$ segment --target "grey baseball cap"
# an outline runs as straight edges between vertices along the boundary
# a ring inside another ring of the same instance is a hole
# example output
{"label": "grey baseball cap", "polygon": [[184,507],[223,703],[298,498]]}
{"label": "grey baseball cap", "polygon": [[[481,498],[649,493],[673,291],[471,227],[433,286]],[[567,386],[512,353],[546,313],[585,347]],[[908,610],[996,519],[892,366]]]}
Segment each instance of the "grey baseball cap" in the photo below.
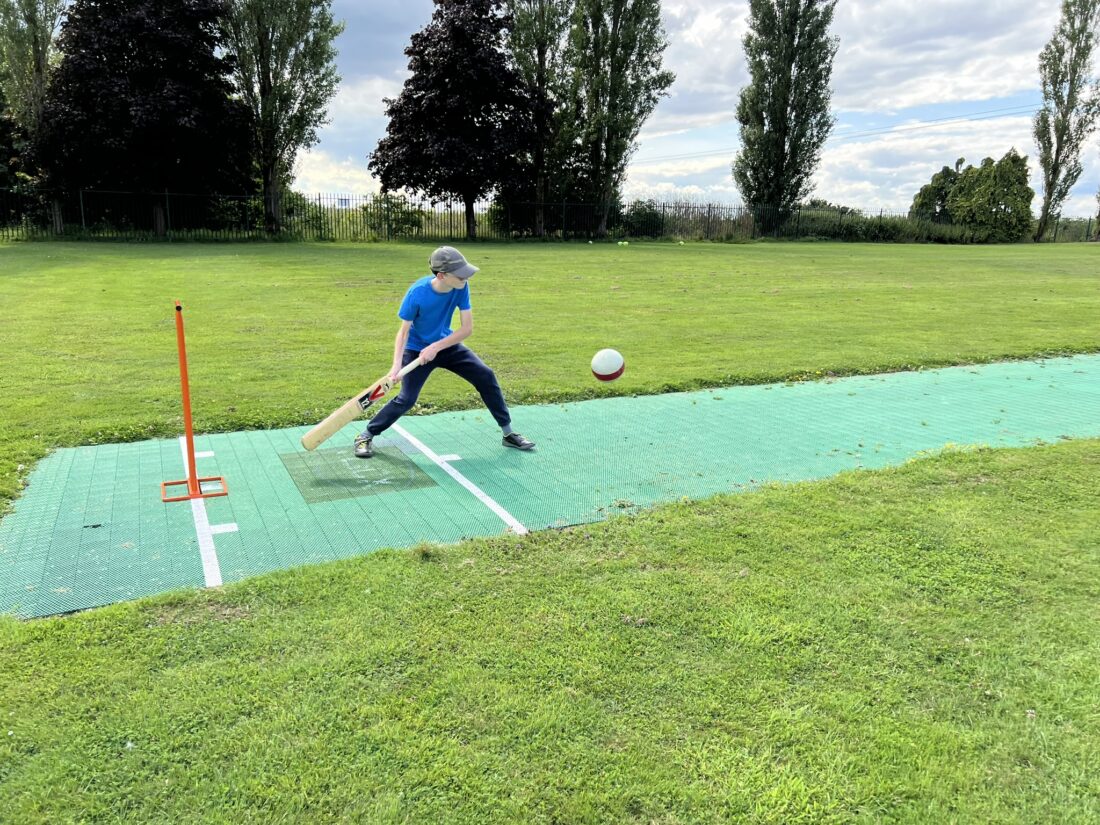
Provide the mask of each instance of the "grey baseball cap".
{"label": "grey baseball cap", "polygon": [[480,269],[469,264],[461,253],[453,247],[447,246],[441,246],[432,253],[429,262],[432,272],[440,272],[453,275],[465,281]]}

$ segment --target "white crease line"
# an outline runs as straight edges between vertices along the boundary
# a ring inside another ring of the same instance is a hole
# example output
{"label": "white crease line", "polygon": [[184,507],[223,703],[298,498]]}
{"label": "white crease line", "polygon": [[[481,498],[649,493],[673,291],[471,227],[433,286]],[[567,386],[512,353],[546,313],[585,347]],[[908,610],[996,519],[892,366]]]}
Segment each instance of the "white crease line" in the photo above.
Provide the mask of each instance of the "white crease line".
{"label": "white crease line", "polygon": [[494,500],[449,464],[447,460],[453,460],[455,456],[449,456],[445,459],[439,456],[399,425],[394,424],[393,428],[429,459],[435,463],[475,496],[480,501],[509,526],[514,533],[525,536],[529,532],[525,526],[510,514]]}
{"label": "white crease line", "polygon": [[214,451],[203,451],[201,452],[195,452],[195,459],[214,457]]}
{"label": "white crease line", "polygon": [[440,461],[448,462],[461,460],[461,456],[454,454],[449,454],[451,455],[439,456]]}
{"label": "white crease line", "polygon": [[[229,532],[228,527],[236,529],[236,525],[210,525],[203,498],[195,498],[190,500],[204,574],[205,586],[214,587],[222,585],[222,576],[213,538],[214,533]],[[179,438],[185,473],[189,473],[186,445],[186,436]],[[211,451],[208,455],[214,455]],[[196,476],[198,471],[196,466]]]}
{"label": "white crease line", "polygon": [[213,539],[213,530],[208,520],[204,500],[200,498],[191,499],[191,503],[202,562],[206,587],[216,587],[222,584],[219,560],[218,560]]}

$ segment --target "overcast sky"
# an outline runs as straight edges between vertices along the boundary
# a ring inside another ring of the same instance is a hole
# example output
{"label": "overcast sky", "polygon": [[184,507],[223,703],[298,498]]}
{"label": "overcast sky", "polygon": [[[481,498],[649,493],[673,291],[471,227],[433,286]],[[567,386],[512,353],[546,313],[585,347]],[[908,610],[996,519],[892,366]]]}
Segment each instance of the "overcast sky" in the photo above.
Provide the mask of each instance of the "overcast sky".
{"label": "overcast sky", "polygon": [[[1036,58],[1057,23],[1061,0],[843,0],[837,6],[833,31],[841,40],[833,71],[833,105],[837,122],[815,177],[815,197],[870,210],[906,210],[916,192],[936,171],[962,157],[976,166],[987,155],[998,159],[1012,147],[1029,156],[1036,211],[1040,202],[1037,152],[1031,132],[1031,116],[1041,102]],[[738,92],[748,79],[741,40],[747,28],[748,0],[664,0],[662,15],[669,43],[664,62],[677,79],[642,130],[623,190],[626,197],[686,198],[723,203],[741,203],[729,169],[739,143],[734,112]],[[347,25],[337,44],[342,82],[317,146],[298,158],[295,186],[303,191],[365,194],[379,189],[367,170],[367,157],[386,131],[383,98],[397,96],[408,73],[405,51],[411,35],[430,22],[433,0],[333,0],[334,14]],[[1084,172],[1064,210],[1065,215],[1095,216],[1100,175],[1100,136],[1094,135],[1083,154]]]}

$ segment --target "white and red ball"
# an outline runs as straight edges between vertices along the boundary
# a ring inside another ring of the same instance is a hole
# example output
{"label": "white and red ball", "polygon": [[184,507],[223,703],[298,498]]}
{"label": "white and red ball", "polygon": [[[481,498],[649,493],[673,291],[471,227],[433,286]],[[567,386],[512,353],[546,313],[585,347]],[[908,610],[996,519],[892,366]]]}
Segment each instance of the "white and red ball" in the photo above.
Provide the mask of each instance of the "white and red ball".
{"label": "white and red ball", "polygon": [[594,376],[601,381],[614,381],[624,373],[625,363],[623,356],[617,351],[613,349],[602,349],[595,354],[591,363],[591,368]]}

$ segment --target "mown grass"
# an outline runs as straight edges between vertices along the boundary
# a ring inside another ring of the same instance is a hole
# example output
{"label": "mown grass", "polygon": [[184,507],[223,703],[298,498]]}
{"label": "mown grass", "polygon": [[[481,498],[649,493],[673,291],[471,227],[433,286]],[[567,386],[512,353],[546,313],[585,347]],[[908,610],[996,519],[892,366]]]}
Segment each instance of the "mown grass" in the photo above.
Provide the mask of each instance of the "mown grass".
{"label": "mown grass", "polygon": [[[359,822],[1092,822],[1100,815],[1100,440],[1020,450],[972,450],[820,482],[677,504],[583,528],[401,551],[266,576],[221,590],[181,594],[29,623],[0,618],[0,821]],[[811,244],[730,246],[635,244],[628,246],[475,246],[475,346],[497,370],[513,403],[1095,350],[1100,287],[1091,247],[867,247]],[[177,434],[181,428],[171,299],[185,300],[197,425],[202,431],[313,422],[388,362],[397,299],[430,250],[404,247],[41,245],[0,245],[0,496],[16,495],[20,470],[55,445]],[[592,351],[611,344],[628,355],[626,378],[596,389],[586,371]],[[477,404],[458,381],[432,379],[425,410]]]}
{"label": "mown grass", "polygon": [[951,453],[886,471],[850,473],[832,480],[673,505],[583,528],[401,551],[271,575],[218,591],[158,598],[29,624],[0,621],[0,810],[7,821],[274,822],[1092,822],[1100,815],[1100,460],[1100,440],[1029,449]]}
{"label": "mown grass", "polygon": [[[483,270],[473,281],[475,332],[469,343],[496,369],[513,404],[900,369],[1100,349],[1100,282],[1096,247],[1082,244],[992,247],[811,244],[630,244],[524,245],[480,244],[464,249]],[[391,358],[397,306],[408,284],[425,269],[431,245],[171,245],[38,243],[0,245],[0,510],[19,491],[20,479],[50,447],[178,435],[182,427],[172,300],[182,299],[185,311],[196,428],[204,432],[313,423],[385,370]],[[460,380],[442,374],[422,396],[422,411],[478,406],[478,397]],[[616,347],[628,358],[627,375],[611,386],[596,386],[587,369],[592,353],[605,346]]]}

